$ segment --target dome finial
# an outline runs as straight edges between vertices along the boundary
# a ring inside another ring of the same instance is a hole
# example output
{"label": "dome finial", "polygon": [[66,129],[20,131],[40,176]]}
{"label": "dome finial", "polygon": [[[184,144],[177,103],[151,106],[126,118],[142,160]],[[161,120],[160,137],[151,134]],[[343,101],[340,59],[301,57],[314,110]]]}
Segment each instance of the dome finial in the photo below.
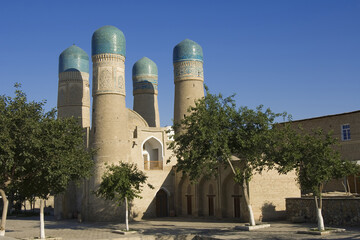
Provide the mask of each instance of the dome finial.
{"label": "dome finial", "polygon": [[133,65],[132,72],[133,76],[140,75],[158,75],[158,70],[156,64],[150,59],[146,57],[144,57],[139,60]]}
{"label": "dome finial", "polygon": [[197,61],[203,61],[203,52],[201,46],[195,42],[189,39],[186,39],[176,45],[173,51],[173,62],[188,61],[188,60]]}
{"label": "dome finial", "polygon": [[100,28],[95,31],[92,37],[92,56],[99,54],[106,53],[118,54],[121,55],[126,56],[126,44],[125,37],[122,31],[117,28],[113,26],[108,25]]}
{"label": "dome finial", "polygon": [[59,73],[63,72],[74,71],[84,72],[89,73],[89,57],[87,53],[82,49],[73,44],[73,45],[66,49],[60,54],[59,59]]}

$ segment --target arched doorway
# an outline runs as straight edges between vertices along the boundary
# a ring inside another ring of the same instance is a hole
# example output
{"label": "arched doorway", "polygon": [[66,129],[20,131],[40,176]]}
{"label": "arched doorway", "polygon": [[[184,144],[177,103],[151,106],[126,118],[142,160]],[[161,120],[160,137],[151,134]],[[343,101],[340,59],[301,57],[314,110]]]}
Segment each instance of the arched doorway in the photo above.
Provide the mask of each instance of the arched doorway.
{"label": "arched doorway", "polygon": [[186,203],[187,201],[186,207],[187,205],[187,215],[192,215],[192,200],[191,189],[191,185],[189,184],[187,188]]}
{"label": "arched doorway", "polygon": [[240,192],[240,186],[237,182],[234,186],[234,193],[233,197],[234,205],[234,217],[237,218],[241,218],[241,196],[239,192]]}
{"label": "arched doorway", "polygon": [[157,192],[156,197],[156,216],[159,217],[167,217],[168,215],[168,196],[166,192],[162,189],[161,189]]}
{"label": "arched doorway", "polygon": [[213,185],[211,184],[209,184],[208,197],[208,216],[214,216],[214,199],[215,195],[214,194]]}

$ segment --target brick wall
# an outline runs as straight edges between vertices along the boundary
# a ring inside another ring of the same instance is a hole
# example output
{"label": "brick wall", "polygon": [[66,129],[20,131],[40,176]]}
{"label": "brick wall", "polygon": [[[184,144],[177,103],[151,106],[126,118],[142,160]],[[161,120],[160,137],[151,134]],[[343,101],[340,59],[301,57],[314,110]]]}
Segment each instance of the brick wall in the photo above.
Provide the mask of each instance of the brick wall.
{"label": "brick wall", "polygon": [[[344,226],[352,226],[360,224],[360,197],[344,197],[342,198],[323,198],[323,205],[322,212],[324,219],[325,225]],[[286,198],[286,215],[288,220],[290,220],[294,217],[304,217],[306,222],[316,222],[315,202],[313,198]]]}

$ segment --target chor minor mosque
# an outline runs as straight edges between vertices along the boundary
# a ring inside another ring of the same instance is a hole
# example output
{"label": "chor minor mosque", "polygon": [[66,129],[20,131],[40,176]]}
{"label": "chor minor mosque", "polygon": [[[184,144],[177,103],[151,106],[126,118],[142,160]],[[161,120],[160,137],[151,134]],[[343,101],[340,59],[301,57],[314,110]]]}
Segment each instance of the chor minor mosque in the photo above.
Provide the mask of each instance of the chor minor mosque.
{"label": "chor minor mosque", "polygon": [[[156,64],[150,59],[145,57],[137,61],[132,67],[133,93],[133,109],[126,108],[125,99],[125,68],[126,44],[123,32],[114,26],[104,26],[93,32],[92,41],[92,106],[90,104],[89,57],[85,51],[74,45],[63,51],[59,57],[58,118],[75,117],[81,119],[81,125],[86,131],[85,145],[98,150],[94,156],[95,168],[93,176],[80,185],[70,184],[68,190],[55,198],[55,215],[59,218],[80,218],[86,221],[123,221],[124,210],[113,202],[97,198],[93,193],[98,187],[105,169],[105,163],[132,162],[148,176],[148,182],[154,185],[154,190],[144,186],[141,199],[135,199],[130,205],[130,216],[134,219],[174,216],[185,216],[215,218],[237,218],[241,221],[248,221],[247,207],[243,198],[241,186],[235,183],[230,169],[219,169],[218,178],[200,180],[197,184],[191,184],[187,177],[174,170],[175,160],[167,146],[171,139],[167,132],[168,128],[160,126],[158,103],[158,70]],[[174,47],[173,56],[175,95],[174,104],[174,121],[178,123],[187,112],[188,107],[194,104],[195,100],[204,97],[203,52],[201,46],[192,40],[185,39]],[[255,220],[267,220],[283,218],[285,213],[285,197],[300,197],[300,191],[295,181],[295,173],[280,176],[275,172],[270,171],[259,175],[255,175],[249,185],[249,194],[254,213]],[[232,159],[236,165],[238,159]],[[92,118],[90,122],[90,110]]]}

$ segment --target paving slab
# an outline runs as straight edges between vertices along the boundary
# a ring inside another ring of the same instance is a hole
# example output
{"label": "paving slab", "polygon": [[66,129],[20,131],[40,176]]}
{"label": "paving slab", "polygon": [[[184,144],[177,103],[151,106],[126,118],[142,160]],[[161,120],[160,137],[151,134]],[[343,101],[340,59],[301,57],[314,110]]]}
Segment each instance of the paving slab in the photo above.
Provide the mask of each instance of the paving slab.
{"label": "paving slab", "polygon": [[234,228],[235,230],[250,231],[258,230],[259,229],[266,228],[270,227],[270,224],[259,224],[252,226],[248,224],[244,224],[246,225],[241,225],[237,226]]}
{"label": "paving slab", "polygon": [[[47,237],[60,237],[64,240],[83,240],[87,239],[112,240],[139,239],[153,240],[157,239],[175,239],[179,240],[202,239],[214,240],[217,239],[314,239],[360,239],[360,227],[345,227],[346,231],[339,233],[334,233],[324,236],[298,234],[297,231],[305,231],[317,224],[280,222],[270,222],[271,227],[254,230],[249,232],[235,229],[239,226],[243,226],[244,223],[228,220],[215,220],[184,218],[170,218],[152,219],[135,222],[130,222],[130,228],[138,232],[136,234],[128,235],[122,235],[113,232],[116,230],[125,229],[125,222],[85,222],[79,223],[75,220],[62,220],[58,221],[54,218],[50,216],[46,216],[45,220],[45,229]],[[9,218],[7,221],[7,227],[6,238],[2,237],[1,240],[32,238],[39,236],[39,218],[31,217],[29,218]]]}
{"label": "paving slab", "polygon": [[0,240],[15,240],[16,238],[9,237],[5,236],[0,236]]}

